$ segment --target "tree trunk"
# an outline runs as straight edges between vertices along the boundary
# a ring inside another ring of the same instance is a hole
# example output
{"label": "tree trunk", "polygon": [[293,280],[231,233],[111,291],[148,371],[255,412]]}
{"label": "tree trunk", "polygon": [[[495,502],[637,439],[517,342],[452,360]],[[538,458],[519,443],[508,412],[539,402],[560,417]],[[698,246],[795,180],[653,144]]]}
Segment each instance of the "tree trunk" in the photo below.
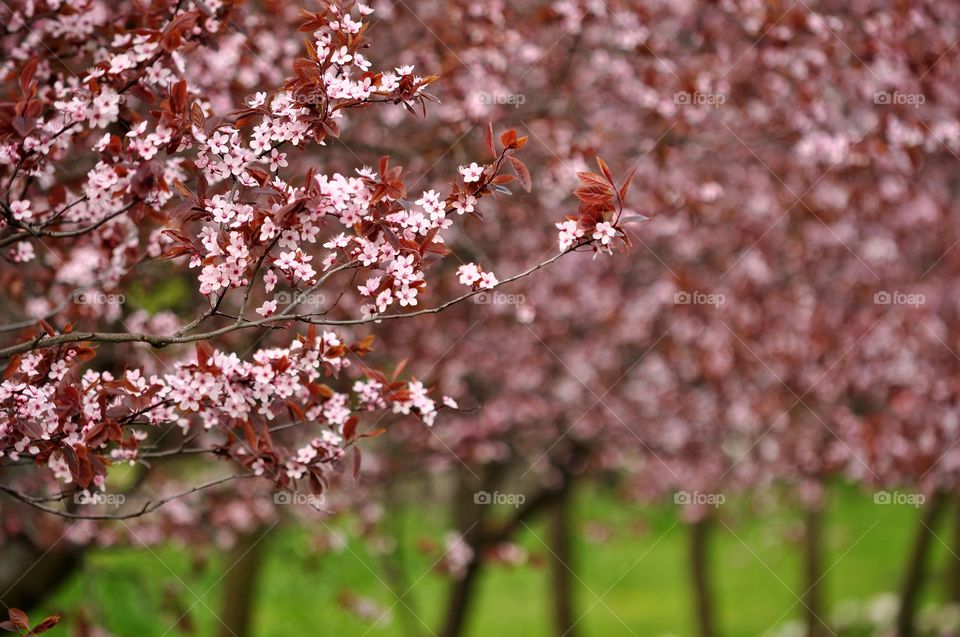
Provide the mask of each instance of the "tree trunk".
{"label": "tree trunk", "polygon": [[950,559],[950,566],[947,571],[949,579],[947,585],[948,597],[948,601],[956,604],[960,604],[960,499],[955,499],[958,505],[953,523],[952,545]]}
{"label": "tree trunk", "polygon": [[709,519],[703,518],[692,523],[690,527],[690,564],[694,594],[695,610],[698,637],[716,637],[717,633],[715,629],[712,589],[709,574]]}
{"label": "tree trunk", "polygon": [[[511,518],[493,528],[487,528],[489,506],[476,497],[476,484],[462,471],[454,496],[455,518],[462,537],[473,550],[473,558],[466,567],[463,577],[453,583],[447,604],[446,615],[439,637],[461,637],[464,633],[466,620],[484,561],[484,554],[488,548],[507,541],[525,525],[535,515],[550,508],[568,487],[569,476],[564,470],[563,483],[554,488],[545,488],[526,500]],[[500,478],[486,473],[482,487],[489,489]]]}
{"label": "tree trunk", "polygon": [[478,576],[479,576],[482,563],[482,559],[478,551],[467,567],[463,577],[456,581],[453,587],[447,603],[447,612],[443,627],[438,637],[460,637],[464,634],[468,613],[472,604]]}
{"label": "tree trunk", "polygon": [[804,515],[804,559],[805,585],[802,600],[804,608],[805,624],[805,633],[807,637],[825,637],[827,627],[823,619],[824,614],[823,593],[822,581],[824,577],[822,558],[823,513],[821,505],[810,505],[805,508]]}
{"label": "tree trunk", "polygon": [[550,521],[551,565],[552,598],[555,630],[558,637],[575,637],[575,627],[577,620],[574,610],[574,576],[573,565],[574,555],[571,508],[573,491],[568,487],[561,492],[555,505],[553,515]]}
{"label": "tree trunk", "polygon": [[914,637],[915,633],[914,621],[919,599],[926,573],[927,561],[934,532],[944,509],[944,495],[937,490],[932,495],[921,516],[910,557],[902,583],[899,613],[897,619],[897,637]]}
{"label": "tree trunk", "polygon": [[252,633],[252,610],[262,555],[262,530],[239,536],[235,545],[228,553],[227,571],[224,576],[223,597],[218,630],[220,637],[249,637]]}
{"label": "tree trunk", "polygon": [[83,549],[56,546],[47,551],[38,548],[24,540],[13,540],[3,548],[0,560],[0,601],[5,616],[6,608],[18,608],[28,612],[40,605],[49,597],[82,565]]}
{"label": "tree trunk", "polygon": [[461,637],[464,632],[466,621],[487,549],[509,540],[516,533],[534,516],[544,510],[548,510],[569,490],[572,471],[581,456],[581,452],[575,447],[567,456],[564,464],[558,466],[562,479],[556,486],[543,488],[531,497],[527,497],[510,518],[493,528],[489,527],[490,491],[495,491],[504,480],[506,464],[488,464],[484,466],[482,478],[471,471],[459,470],[459,477],[453,495],[453,505],[455,522],[462,538],[472,549],[473,555],[462,577],[453,584],[448,600],[445,620],[438,637]]}
{"label": "tree trunk", "polygon": [[445,617],[440,637],[460,637],[464,632],[468,613],[471,606],[483,560],[484,544],[482,537],[489,504],[477,498],[476,493],[489,491],[496,480],[493,476],[494,471],[486,471],[481,479],[471,472],[460,470],[453,496],[453,512],[456,526],[464,542],[468,544],[473,551],[473,556],[461,578],[453,582],[448,598]]}

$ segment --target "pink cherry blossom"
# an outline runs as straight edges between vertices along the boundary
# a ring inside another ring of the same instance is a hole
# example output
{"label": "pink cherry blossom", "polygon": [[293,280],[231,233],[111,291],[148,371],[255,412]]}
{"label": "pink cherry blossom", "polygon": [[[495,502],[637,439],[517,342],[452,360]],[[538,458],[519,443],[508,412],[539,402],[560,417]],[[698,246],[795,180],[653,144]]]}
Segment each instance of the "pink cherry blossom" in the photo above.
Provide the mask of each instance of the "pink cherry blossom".
{"label": "pink cherry blossom", "polygon": [[465,183],[469,183],[478,182],[485,167],[478,165],[475,161],[468,166],[461,166],[457,169],[463,177]]}

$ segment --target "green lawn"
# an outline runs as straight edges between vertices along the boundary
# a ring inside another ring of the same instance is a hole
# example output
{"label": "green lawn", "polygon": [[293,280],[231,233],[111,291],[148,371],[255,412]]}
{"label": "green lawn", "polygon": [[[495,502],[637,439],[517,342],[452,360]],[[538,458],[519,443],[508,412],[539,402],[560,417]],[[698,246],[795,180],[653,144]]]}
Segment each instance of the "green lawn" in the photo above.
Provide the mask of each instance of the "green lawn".
{"label": "green lawn", "polygon": [[[447,579],[430,568],[440,553],[436,543],[446,530],[443,510],[408,509],[393,521],[403,532],[400,546],[412,588],[401,604],[386,583],[385,557],[352,540],[339,552],[316,552],[315,536],[325,525],[275,528],[264,537],[265,555],[254,612],[257,636],[319,635],[387,637],[411,635],[404,626],[418,627],[422,636],[436,630],[443,612]],[[590,490],[577,493],[577,571],[581,635],[692,636],[692,620],[686,557],[687,534],[674,506],[646,507],[625,504],[602,492]],[[197,635],[215,635],[225,558],[212,550],[201,553],[183,547],[169,547],[99,551],[90,556],[83,571],[51,600],[46,609],[64,611],[67,623],[78,605],[86,605],[113,634],[162,637],[178,635],[191,626]],[[720,622],[726,637],[790,634],[784,625],[800,616],[799,520],[795,511],[741,498],[721,506],[713,537],[713,569]],[[908,545],[917,525],[918,511],[910,506],[874,504],[872,496],[846,486],[832,488],[826,535],[827,593],[832,611],[848,615],[882,592],[896,590]],[[496,635],[549,636],[545,530],[539,521],[518,538],[531,557],[526,566],[496,566],[484,573],[469,626],[469,637]],[[356,616],[337,601],[346,595],[372,600],[380,610],[390,609],[389,620],[379,624]],[[948,549],[937,541],[927,597],[941,600]],[[329,524],[349,537],[352,521],[343,519]],[[937,535],[946,540],[953,532],[944,525]],[[174,628],[177,618],[189,608],[187,620]],[[435,547],[424,549],[425,540],[432,540]]]}

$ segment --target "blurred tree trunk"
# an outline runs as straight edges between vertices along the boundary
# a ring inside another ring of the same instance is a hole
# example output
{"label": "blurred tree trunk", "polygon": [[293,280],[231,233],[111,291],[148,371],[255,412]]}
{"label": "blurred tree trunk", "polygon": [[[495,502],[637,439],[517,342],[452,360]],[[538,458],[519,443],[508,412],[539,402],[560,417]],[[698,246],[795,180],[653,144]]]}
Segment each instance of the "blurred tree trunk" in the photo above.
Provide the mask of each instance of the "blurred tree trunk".
{"label": "blurred tree trunk", "polygon": [[442,629],[438,637],[460,637],[464,632],[467,615],[470,608],[481,566],[482,560],[479,554],[475,554],[473,559],[467,566],[464,574],[453,586],[447,605],[447,615]]}
{"label": "blurred tree trunk", "polygon": [[939,522],[945,507],[945,495],[941,492],[935,490],[921,515],[909,561],[902,582],[899,613],[897,619],[897,637],[913,637],[915,633],[915,619],[919,598],[926,573],[927,562],[934,530]]}
{"label": "blurred tree trunk", "polygon": [[461,471],[454,497],[454,508],[461,536],[473,551],[473,557],[466,566],[463,576],[454,582],[448,598],[446,616],[439,637],[461,637],[464,633],[466,621],[484,562],[484,555],[488,549],[509,540],[536,515],[553,506],[564,491],[569,489],[570,473],[569,469],[579,456],[574,453],[572,462],[558,467],[562,476],[556,485],[543,488],[530,497],[526,498],[513,515],[501,523],[491,524],[488,513],[491,508],[489,502],[483,503],[476,499],[476,486],[479,481],[482,490],[491,491],[503,480],[503,467],[487,466],[482,480],[470,480],[478,476]]}
{"label": "blurred tree trunk", "polygon": [[824,637],[827,633],[823,615],[824,610],[822,581],[824,577],[822,558],[823,546],[823,507],[819,504],[805,506],[804,515],[804,560],[805,582],[802,602],[804,607],[805,625],[805,633],[807,637]]}
{"label": "blurred tree trunk", "polygon": [[219,629],[219,637],[250,637],[252,633],[252,612],[257,582],[263,554],[262,529],[239,536],[236,543],[227,554],[227,571],[224,576],[223,597],[220,616]]}
{"label": "blurred tree trunk", "polygon": [[[20,536],[9,539],[0,555],[0,616],[9,608],[18,608],[28,612],[38,607],[56,592],[61,585],[82,568],[86,552],[91,547],[72,545],[62,536],[50,546],[38,547],[29,538]],[[149,473],[139,464],[131,484],[121,491],[129,499],[145,483]],[[77,503],[68,497],[63,503],[67,512],[77,512]]]}
{"label": "blurred tree trunk", "polygon": [[573,564],[574,560],[572,506],[573,492],[569,484],[559,493],[550,522],[551,564],[551,575],[553,610],[556,635],[560,637],[576,637],[575,627],[577,622],[575,614]]}
{"label": "blurred tree trunk", "polygon": [[692,580],[694,591],[694,598],[698,637],[716,637],[717,633],[715,625],[712,589],[709,574],[709,540],[710,520],[706,517],[697,520],[690,525],[690,563]]}
{"label": "blurred tree trunk", "polygon": [[463,634],[468,613],[471,606],[483,558],[483,547],[481,537],[488,504],[478,502],[475,495],[479,490],[487,491],[491,484],[492,479],[489,472],[485,472],[484,479],[472,480],[478,477],[468,472],[465,467],[460,470],[454,495],[453,508],[457,530],[473,551],[473,555],[461,577],[452,584],[447,603],[447,611],[440,637],[458,637]]}
{"label": "blurred tree trunk", "polygon": [[18,608],[29,612],[38,606],[54,593],[82,564],[83,550],[79,548],[71,548],[65,541],[62,546],[56,545],[48,550],[40,548],[21,538],[12,540],[3,548],[0,560],[0,602],[3,606],[5,615],[6,608]]}
{"label": "blurred tree trunk", "polygon": [[955,496],[952,498],[957,505],[953,522],[952,537],[952,545],[950,559],[950,565],[947,571],[948,583],[947,581],[948,601],[952,603],[960,604],[960,499]]}

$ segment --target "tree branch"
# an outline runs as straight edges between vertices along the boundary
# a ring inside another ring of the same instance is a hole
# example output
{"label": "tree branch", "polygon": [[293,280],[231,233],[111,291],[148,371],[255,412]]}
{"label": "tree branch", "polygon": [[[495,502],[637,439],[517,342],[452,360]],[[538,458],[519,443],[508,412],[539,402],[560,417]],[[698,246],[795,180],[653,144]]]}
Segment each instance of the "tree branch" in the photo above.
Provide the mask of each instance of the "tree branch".
{"label": "tree branch", "polygon": [[[173,344],[182,344],[206,340],[242,329],[265,326],[282,320],[299,321],[309,324],[335,326],[360,325],[394,319],[411,318],[428,314],[436,314],[479,294],[487,292],[528,276],[560,259],[589,242],[581,242],[554,256],[500,282],[491,288],[483,290],[474,290],[434,307],[407,313],[375,316],[365,318],[340,320],[318,319],[315,313],[286,315],[290,308],[278,315],[256,320],[246,320],[206,332],[193,334],[157,335],[143,333],[82,331],[48,336],[39,335],[33,339],[0,350],[0,359],[5,359],[20,353],[47,348],[69,343],[82,342],[116,343],[137,342],[147,343],[155,348],[163,348]],[[297,306],[310,291],[293,300],[290,306]],[[341,269],[354,264],[345,264]]]}
{"label": "tree branch", "polygon": [[196,486],[192,488],[156,501],[149,500],[138,510],[120,514],[94,514],[74,513],[46,506],[40,503],[46,499],[26,495],[6,486],[0,485],[0,490],[14,498],[30,506],[47,513],[70,519],[111,520],[123,520],[135,518],[148,514],[172,501],[215,486],[237,479],[257,477],[253,474],[231,474]]}

